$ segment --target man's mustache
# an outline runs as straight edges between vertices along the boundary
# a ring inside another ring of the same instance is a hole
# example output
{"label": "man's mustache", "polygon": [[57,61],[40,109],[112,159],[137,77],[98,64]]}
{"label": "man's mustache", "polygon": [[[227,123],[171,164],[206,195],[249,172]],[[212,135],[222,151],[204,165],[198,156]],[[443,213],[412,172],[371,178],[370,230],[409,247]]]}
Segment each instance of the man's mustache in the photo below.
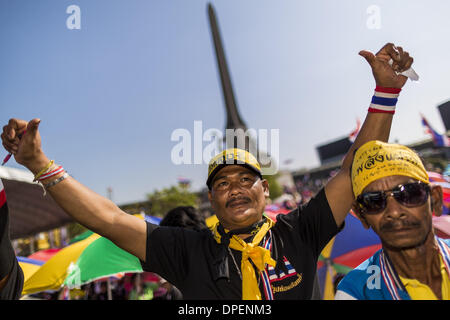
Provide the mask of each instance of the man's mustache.
{"label": "man's mustache", "polygon": [[380,231],[391,231],[406,228],[415,228],[420,226],[421,222],[416,220],[410,219],[406,220],[399,220],[389,221],[380,226]]}
{"label": "man's mustache", "polygon": [[227,208],[234,203],[234,202],[239,201],[245,200],[247,202],[251,202],[251,199],[248,197],[242,196],[238,196],[240,197],[233,198],[227,201],[225,207],[226,205],[226,209]]}

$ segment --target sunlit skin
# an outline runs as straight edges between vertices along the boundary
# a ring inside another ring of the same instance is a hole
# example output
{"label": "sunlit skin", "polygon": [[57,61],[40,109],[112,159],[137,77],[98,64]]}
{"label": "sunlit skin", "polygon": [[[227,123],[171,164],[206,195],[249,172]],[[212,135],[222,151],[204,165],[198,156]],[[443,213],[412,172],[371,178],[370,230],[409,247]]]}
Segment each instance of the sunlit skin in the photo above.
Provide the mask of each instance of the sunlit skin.
{"label": "sunlit skin", "polygon": [[228,165],[221,169],[215,176],[212,182],[212,187],[208,194],[212,207],[219,220],[225,229],[233,230],[246,227],[261,220],[266,203],[266,198],[269,197],[269,186],[267,181],[261,178],[251,170],[241,165]]}
{"label": "sunlit skin", "polygon": [[[435,242],[432,224],[432,203],[434,208],[440,208],[442,204],[442,191],[441,187],[433,186],[430,195],[424,205],[410,208],[403,205],[392,197],[388,197],[386,207],[382,212],[375,214],[361,214],[355,205],[354,210],[363,224],[365,228],[371,228],[377,233],[381,240],[383,248],[393,263],[398,274],[405,278],[415,279],[429,286],[438,298],[442,297],[441,286],[442,279],[440,269],[439,251]],[[389,176],[375,181],[368,185],[362,192],[391,190],[401,184],[417,182],[413,179],[405,176]]]}

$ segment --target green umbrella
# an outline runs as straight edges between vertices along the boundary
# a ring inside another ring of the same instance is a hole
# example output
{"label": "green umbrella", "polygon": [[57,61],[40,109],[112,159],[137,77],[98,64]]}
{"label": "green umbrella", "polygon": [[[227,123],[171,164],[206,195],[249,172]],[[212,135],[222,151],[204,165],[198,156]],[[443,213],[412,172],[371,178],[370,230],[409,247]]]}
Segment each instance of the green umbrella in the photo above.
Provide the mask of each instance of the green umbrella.
{"label": "green umbrella", "polygon": [[69,245],[74,243],[85,239],[92,235],[94,233],[90,230],[88,230],[78,235],[72,239],[70,240]]}
{"label": "green umbrella", "polygon": [[118,273],[143,272],[139,259],[133,255],[121,249],[105,237],[100,237],[88,245],[81,253],[79,257],[74,263],[70,264],[67,276],[63,284],[64,285],[70,288],[78,287],[86,283],[102,278],[115,275]]}
{"label": "green umbrella", "polygon": [[62,286],[66,286],[70,288],[79,287],[84,284],[102,278],[114,275],[118,273],[133,272],[141,272],[143,271],[138,258],[118,247],[109,240],[96,234],[93,234],[87,238],[62,249],[37,270],[24,284],[23,294],[28,294],[48,290],[59,290]]}

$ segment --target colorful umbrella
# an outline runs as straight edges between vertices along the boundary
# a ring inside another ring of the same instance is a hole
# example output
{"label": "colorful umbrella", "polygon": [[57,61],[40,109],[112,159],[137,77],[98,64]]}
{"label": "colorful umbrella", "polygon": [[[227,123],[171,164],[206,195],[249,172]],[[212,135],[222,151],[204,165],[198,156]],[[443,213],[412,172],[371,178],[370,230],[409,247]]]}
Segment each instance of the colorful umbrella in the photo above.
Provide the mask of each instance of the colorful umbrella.
{"label": "colorful umbrella", "polygon": [[450,238],[450,215],[443,215],[445,216],[433,217],[433,225],[435,232],[436,235],[441,238],[448,239]]}
{"label": "colorful umbrella", "polygon": [[276,216],[280,214],[286,214],[292,211],[292,210],[287,209],[280,205],[276,204],[270,204],[272,205],[267,205],[265,208],[265,215],[274,221],[276,221]]}
{"label": "colorful umbrella", "polygon": [[435,172],[428,172],[429,178],[429,179],[432,184],[439,185],[442,187],[443,195],[443,214],[446,215],[450,214],[450,184],[449,177]]}
{"label": "colorful umbrella", "polygon": [[44,263],[45,262],[41,261],[24,257],[18,256],[17,258],[19,265],[21,268],[24,274],[24,282],[28,280]]}
{"label": "colorful umbrella", "polygon": [[350,271],[372,255],[382,247],[379,238],[372,229],[367,230],[362,225],[358,218],[351,212],[345,219],[345,226],[343,230],[331,240],[329,244],[323,250],[319,258],[317,269],[320,286],[323,292],[323,299],[329,300],[334,299],[334,287],[333,282],[335,277],[339,274],[345,275]]}
{"label": "colorful umbrella", "polygon": [[[90,230],[88,230],[84,232],[71,239],[69,242],[69,244],[73,244],[74,243],[85,239],[92,235],[94,233]],[[145,215],[145,221],[158,225],[161,221],[162,219],[159,217],[149,215]],[[135,216],[139,216],[142,217],[140,214],[136,214]],[[49,249],[47,250],[51,250],[53,249]]]}
{"label": "colorful umbrella", "polygon": [[[129,273],[143,272],[139,259],[131,254],[123,250],[106,238],[102,237],[98,234],[92,233],[91,235],[60,250],[44,264],[24,283],[23,294],[29,294],[49,290],[58,290],[62,287],[74,288],[93,281],[99,279],[115,275],[119,273],[131,272]],[[145,219],[140,215],[134,215],[140,218]]]}
{"label": "colorful umbrella", "polygon": [[59,251],[62,249],[58,248],[49,248],[51,249],[46,249],[38,251],[28,256],[29,259],[37,260],[45,262],[46,261],[47,261],[54,255]]}
{"label": "colorful umbrella", "polygon": [[88,230],[76,236],[69,241],[69,245],[80,241],[85,239],[92,235],[94,233],[90,230]]}
{"label": "colorful umbrella", "polygon": [[122,272],[143,272],[138,258],[119,248],[109,240],[96,234],[94,234],[86,239],[73,244],[61,250],[44,264],[24,283],[23,295],[48,290],[58,290],[63,286],[67,286],[70,288],[78,287],[94,280],[116,274]]}
{"label": "colorful umbrella", "polygon": [[162,218],[154,216],[149,215],[145,215],[145,221],[158,225],[159,225],[162,219]]}
{"label": "colorful umbrella", "polygon": [[131,254],[121,249],[105,237],[101,237],[96,239],[83,248],[77,260],[69,265],[67,276],[63,284],[71,288],[78,287],[83,284],[103,277],[113,276],[118,273],[129,272],[143,272],[139,259]]}

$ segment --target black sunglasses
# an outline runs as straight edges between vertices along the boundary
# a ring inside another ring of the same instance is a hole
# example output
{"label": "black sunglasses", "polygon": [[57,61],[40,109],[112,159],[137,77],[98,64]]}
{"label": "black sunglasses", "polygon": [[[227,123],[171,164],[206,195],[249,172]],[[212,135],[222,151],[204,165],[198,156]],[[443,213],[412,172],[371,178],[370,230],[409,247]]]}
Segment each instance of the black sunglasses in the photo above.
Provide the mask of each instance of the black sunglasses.
{"label": "black sunglasses", "polygon": [[381,212],[386,208],[388,196],[392,196],[401,204],[406,207],[415,207],[423,205],[427,200],[430,193],[430,189],[429,185],[421,182],[415,182],[413,183],[399,185],[391,190],[385,191],[376,191],[364,193],[358,196],[356,200],[359,205],[360,211],[363,214],[377,214]]}

